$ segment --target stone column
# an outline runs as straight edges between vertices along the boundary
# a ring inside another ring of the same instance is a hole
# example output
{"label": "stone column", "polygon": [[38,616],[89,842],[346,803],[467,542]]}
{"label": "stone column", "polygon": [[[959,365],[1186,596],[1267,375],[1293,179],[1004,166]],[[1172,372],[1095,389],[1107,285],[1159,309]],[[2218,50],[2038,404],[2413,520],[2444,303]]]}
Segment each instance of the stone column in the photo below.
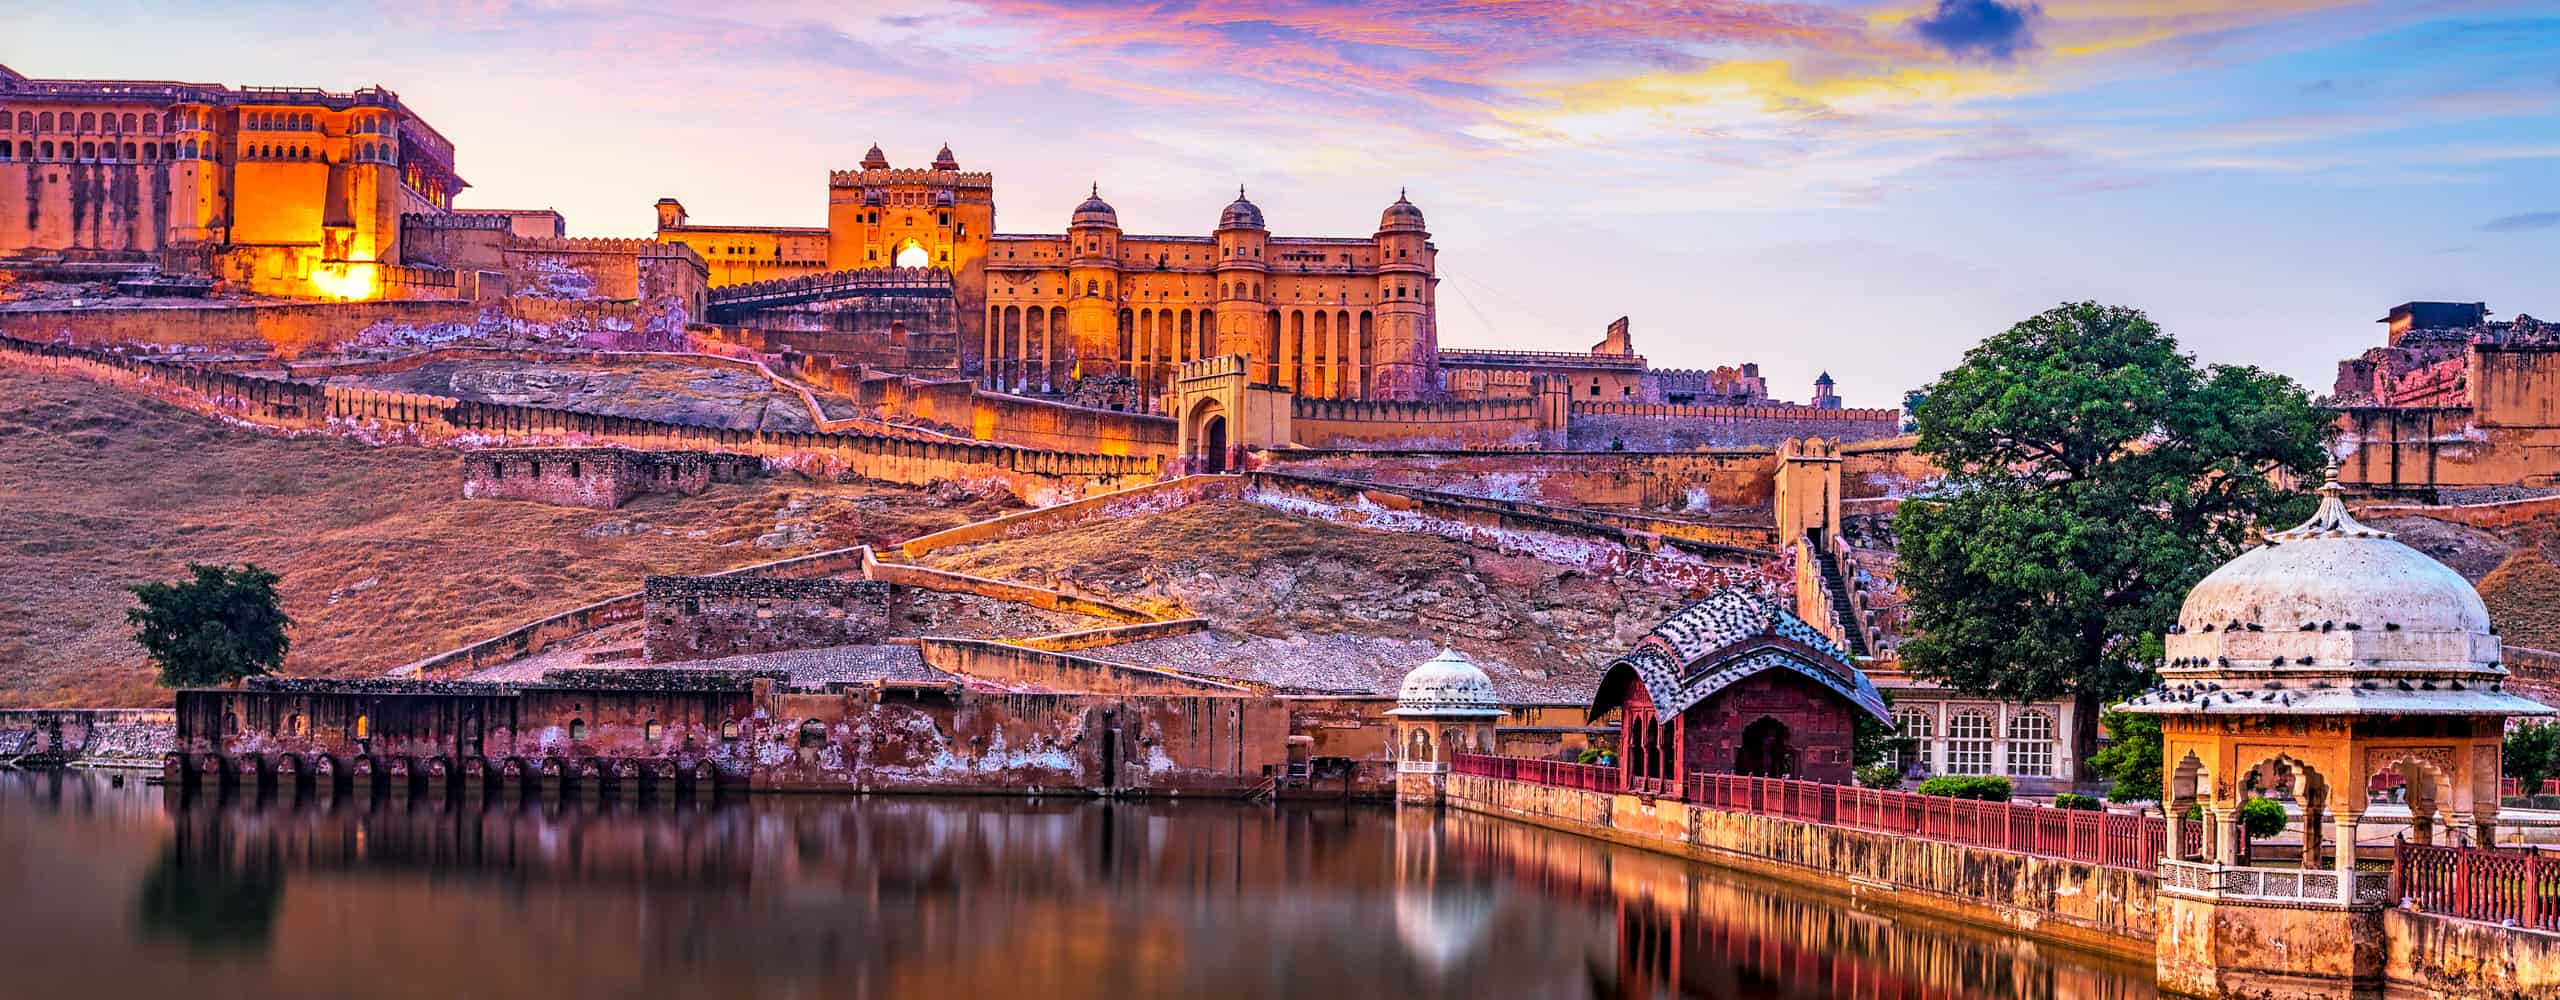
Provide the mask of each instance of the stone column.
{"label": "stone column", "polygon": [[2230,866],[2236,864],[2236,836],[2238,829],[2233,815],[2217,808],[2208,807],[2204,815],[2210,835],[2209,849],[2212,862],[2217,865]]}
{"label": "stone column", "polygon": [[2185,810],[2193,804],[2192,800],[2167,803],[2164,809],[2165,826],[2164,847],[2164,857],[2176,860],[2186,860],[2182,850],[2184,838],[2183,833],[2186,822],[2184,815]]}
{"label": "stone column", "polygon": [[2423,798],[2412,793],[2407,800],[2411,814],[2411,840],[2421,846],[2433,844],[2436,813],[2436,804],[2431,795]]}
{"label": "stone column", "polygon": [[2475,841],[2468,844],[2463,843],[2466,839],[2476,837],[2477,831],[2474,821],[2474,814],[2466,810],[2459,810],[2452,813],[2448,818],[2446,826],[2446,837],[2447,845],[2456,847],[2469,846],[2485,846]]}
{"label": "stone column", "polygon": [[[2340,901],[2345,904],[2354,901],[2355,864],[2357,830],[2362,817],[2355,812],[2342,810],[2336,816],[2336,847],[2334,865],[2340,879]],[[2307,862],[2306,869],[2313,867]]]}
{"label": "stone column", "polygon": [[2487,804],[2476,805],[2473,817],[2473,831],[2476,847],[2495,847],[2499,813],[2499,806],[2493,801]]}
{"label": "stone column", "polygon": [[2326,792],[2311,790],[2307,778],[2297,782],[2297,788],[2301,789],[2300,799],[2303,811],[2302,857],[2301,865],[2304,870],[2312,870],[2320,867],[2320,829]]}

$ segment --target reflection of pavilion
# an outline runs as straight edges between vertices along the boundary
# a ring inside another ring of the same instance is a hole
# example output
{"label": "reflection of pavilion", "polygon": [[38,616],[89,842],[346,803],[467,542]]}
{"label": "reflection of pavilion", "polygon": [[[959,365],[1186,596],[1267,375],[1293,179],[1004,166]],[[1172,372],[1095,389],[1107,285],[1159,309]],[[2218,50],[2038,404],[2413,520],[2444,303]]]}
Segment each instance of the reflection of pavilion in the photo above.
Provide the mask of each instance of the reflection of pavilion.
{"label": "reflection of pavilion", "polygon": [[[2162,686],[2123,705],[2124,710],[2160,716],[2165,739],[2170,854],[2160,866],[2164,928],[2158,967],[2164,987],[2205,994],[2373,982],[2381,975],[2379,908],[2390,902],[2389,871],[2359,864],[2356,838],[2371,775],[2393,772],[2407,782],[2413,840],[2434,841],[2440,808],[2451,807],[2449,837],[2492,844],[2497,823],[2500,744],[2507,717],[2552,714],[2545,706],[2505,692],[2499,642],[2478,593],[2452,569],[2348,516],[2332,480],[2314,517],[2220,567],[2192,589],[2167,637]],[[2283,795],[2299,807],[2299,866],[2257,866],[2238,816],[2249,799]],[[2197,853],[2180,828],[2189,807],[2200,808],[2207,832]],[[2334,848],[2323,857],[2323,819],[2334,822]]]}

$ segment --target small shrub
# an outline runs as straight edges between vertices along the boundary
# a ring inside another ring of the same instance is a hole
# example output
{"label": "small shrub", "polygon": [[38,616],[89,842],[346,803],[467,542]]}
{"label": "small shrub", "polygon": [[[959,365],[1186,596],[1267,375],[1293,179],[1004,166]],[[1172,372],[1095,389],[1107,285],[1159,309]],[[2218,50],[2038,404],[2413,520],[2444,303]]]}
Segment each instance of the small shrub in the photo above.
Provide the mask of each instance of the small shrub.
{"label": "small shrub", "polygon": [[2274,836],[2284,830],[2288,822],[2287,813],[2280,804],[2269,798],[2257,797],[2246,800],[2238,810],[2238,818],[2247,837],[2252,840],[2256,840]]}
{"label": "small shrub", "polygon": [[1608,748],[1600,746],[1586,746],[1577,755],[1576,762],[1581,764],[1594,765],[1605,765],[1614,763],[1614,756]]}
{"label": "small shrub", "polygon": [[1902,769],[1896,765],[1888,763],[1857,768],[1855,772],[1855,781],[1862,787],[1872,789],[1890,789],[1898,787],[1902,783],[1904,776]]}
{"label": "small shrub", "polygon": [[2008,778],[1995,776],[1938,776],[1925,779],[1918,788],[1919,794],[1933,796],[1984,801],[2006,802],[2012,795],[2012,787]]}
{"label": "small shrub", "polygon": [[2081,811],[2101,811],[2103,806],[2100,800],[2093,796],[2066,792],[2057,794],[2054,799],[2053,806],[2059,809]]}

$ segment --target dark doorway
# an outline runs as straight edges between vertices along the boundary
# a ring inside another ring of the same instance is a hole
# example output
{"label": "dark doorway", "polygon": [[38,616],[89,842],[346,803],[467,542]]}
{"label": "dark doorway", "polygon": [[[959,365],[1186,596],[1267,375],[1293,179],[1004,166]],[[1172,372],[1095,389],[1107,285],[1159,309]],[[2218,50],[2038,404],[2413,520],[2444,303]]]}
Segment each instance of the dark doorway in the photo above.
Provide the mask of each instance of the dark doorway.
{"label": "dark doorway", "polygon": [[1796,775],[1795,752],[1789,742],[1789,731],[1785,724],[1773,718],[1763,717],[1745,728],[1736,759],[1736,774],[1791,778]]}
{"label": "dark doorway", "polygon": [[1227,427],[1223,416],[1212,416],[1204,424],[1202,430],[1202,441],[1201,472],[1213,474],[1227,472]]}

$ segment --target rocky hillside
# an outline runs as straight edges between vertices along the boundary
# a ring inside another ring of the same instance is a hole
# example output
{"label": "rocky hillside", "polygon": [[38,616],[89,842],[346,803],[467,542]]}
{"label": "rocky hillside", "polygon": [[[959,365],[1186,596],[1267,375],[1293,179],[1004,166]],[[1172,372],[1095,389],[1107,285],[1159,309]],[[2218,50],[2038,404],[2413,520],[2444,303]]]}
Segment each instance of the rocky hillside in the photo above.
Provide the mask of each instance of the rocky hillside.
{"label": "rocky hillside", "polygon": [[788,480],[722,487],[694,498],[649,497],[613,512],[460,499],[460,453],[443,449],[372,448],[334,439],[269,437],[80,381],[0,369],[0,464],[7,514],[0,522],[0,681],[0,706],[166,704],[123,618],[131,583],[176,577],[187,562],[257,562],[281,573],[286,610],[296,620],[289,673],[365,676],[638,586],[649,573],[703,572],[851,544],[892,541],[996,514],[1004,504],[873,484],[825,485]]}
{"label": "rocky hillside", "polygon": [[[1595,578],[1566,567],[1484,551],[1444,538],[1361,530],[1288,515],[1242,502],[1211,502],[1157,515],[1106,522],[1054,534],[932,553],[924,562],[940,568],[1062,587],[1209,618],[1229,641],[1343,636],[1393,640],[1408,650],[1449,642],[1482,659],[1494,659],[1533,679],[1583,680],[1686,602],[1672,589]],[[1255,680],[1276,680],[1288,671],[1284,663],[1255,672]]]}
{"label": "rocky hillside", "polygon": [[2493,531],[2420,516],[2373,518],[2368,523],[2439,559],[2476,584],[2507,644],[2546,650],[2560,650],[2560,521],[2538,520]]}

